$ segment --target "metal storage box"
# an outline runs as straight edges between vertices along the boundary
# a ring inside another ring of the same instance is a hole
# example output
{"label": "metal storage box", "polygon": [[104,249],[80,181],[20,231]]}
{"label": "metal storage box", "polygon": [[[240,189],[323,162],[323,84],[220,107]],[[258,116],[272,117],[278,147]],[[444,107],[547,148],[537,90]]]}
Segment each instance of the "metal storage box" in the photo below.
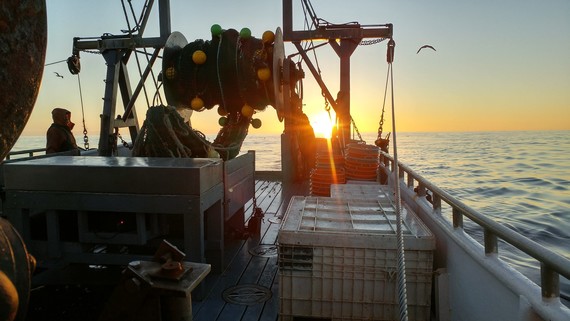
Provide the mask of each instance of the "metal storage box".
{"label": "metal storage box", "polygon": [[[398,270],[397,257],[396,216],[394,207],[388,198],[352,199],[295,196],[291,200],[278,236],[279,250],[280,320],[294,320],[300,318],[320,318],[327,320],[398,320],[397,280]],[[435,247],[434,237],[421,221],[409,209],[402,208],[405,253],[409,320],[429,320],[431,296],[433,251]]]}
{"label": "metal storage box", "polygon": [[[224,230],[224,215],[223,211],[224,195],[224,164],[221,159],[76,156],[56,156],[16,161],[2,164],[5,198],[2,205],[5,214],[22,236],[28,247],[40,261],[63,260],[74,263],[107,264],[124,264],[140,258],[141,253],[92,253],[93,244],[131,245],[152,247],[151,242],[160,236],[167,237],[187,253],[189,261],[206,263],[206,255],[214,271],[223,270]],[[168,225],[169,230],[159,230]]]}
{"label": "metal storage box", "polygon": [[5,190],[84,192],[101,193],[181,195],[198,195],[205,192],[222,181],[222,161],[218,159],[164,158],[132,157],[70,156],[56,156],[9,163],[4,165]]}

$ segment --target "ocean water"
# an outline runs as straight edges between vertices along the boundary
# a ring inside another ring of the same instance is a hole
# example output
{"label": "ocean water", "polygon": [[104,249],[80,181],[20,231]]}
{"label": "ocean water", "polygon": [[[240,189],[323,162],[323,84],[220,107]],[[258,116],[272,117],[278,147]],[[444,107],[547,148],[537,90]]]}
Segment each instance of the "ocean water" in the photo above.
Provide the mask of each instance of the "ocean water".
{"label": "ocean water", "polygon": [[[399,160],[407,164],[416,172],[474,209],[561,255],[570,259],[570,131],[518,131],[514,132],[424,133],[397,133]],[[256,150],[256,170],[280,170],[280,134],[270,135],[248,135],[242,147],[242,151]],[[539,284],[541,271],[535,261],[511,247],[499,244],[499,255],[528,277]],[[20,138],[13,150],[44,147],[45,137],[29,136]],[[466,223],[466,231],[476,239],[482,240],[482,231],[473,224]],[[561,277],[561,291],[565,297],[570,296],[570,281]],[[373,133],[362,135],[367,142],[372,143],[376,137]],[[83,141],[83,137],[77,137],[78,144]],[[91,146],[97,146],[97,141],[93,140]]]}

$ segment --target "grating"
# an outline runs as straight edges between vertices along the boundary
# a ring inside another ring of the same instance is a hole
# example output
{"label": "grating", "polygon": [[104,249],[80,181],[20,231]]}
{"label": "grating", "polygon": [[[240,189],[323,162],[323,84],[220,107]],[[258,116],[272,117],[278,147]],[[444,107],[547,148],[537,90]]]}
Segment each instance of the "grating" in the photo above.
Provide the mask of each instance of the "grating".
{"label": "grating", "polygon": [[277,255],[277,246],[272,244],[261,244],[249,250],[249,253],[254,256],[265,257],[273,257]]}
{"label": "grating", "polygon": [[231,303],[243,305],[253,305],[264,302],[268,300],[273,296],[271,290],[266,287],[255,284],[245,284],[243,285],[237,285],[226,289],[222,294],[223,298],[226,302]]}

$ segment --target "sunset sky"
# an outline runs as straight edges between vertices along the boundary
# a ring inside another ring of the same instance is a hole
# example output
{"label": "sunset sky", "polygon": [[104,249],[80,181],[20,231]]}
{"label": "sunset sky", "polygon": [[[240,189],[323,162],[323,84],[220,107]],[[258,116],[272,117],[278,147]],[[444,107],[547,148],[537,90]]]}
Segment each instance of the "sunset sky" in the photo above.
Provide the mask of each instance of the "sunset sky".
{"label": "sunset sky", "polygon": [[[396,57],[393,65],[397,129],[402,132],[433,131],[566,130],[570,130],[570,0],[441,1],[368,1],[312,0],[317,16],[332,23],[359,22],[363,25],[393,23]],[[279,0],[207,1],[171,0],[172,31],[180,31],[190,41],[210,38],[210,26],[216,23],[227,29],[251,28],[253,37],[260,38],[265,30],[274,30],[282,25],[282,4]],[[46,64],[63,60],[71,55],[73,37],[97,37],[105,33],[118,34],[127,27],[120,0],[80,1],[47,0],[48,14],[48,43]],[[386,41],[376,45],[360,46],[352,56],[352,115],[361,132],[374,132],[378,129],[387,70],[386,55]],[[24,135],[44,135],[51,122],[50,110],[55,107],[63,107],[72,111],[76,136],[83,130],[77,76],[69,74],[65,62],[45,67],[41,90]],[[81,80],[87,130],[94,141],[99,130],[99,116],[102,110],[106,67],[102,55],[81,53]],[[339,60],[328,45],[316,50],[322,75],[334,96],[338,92]],[[305,65],[305,109],[314,125],[324,114],[324,99]],[[192,115],[192,126],[205,133],[214,135],[219,129],[217,111],[212,110]],[[281,133],[283,128],[271,106],[257,116],[264,122],[260,129],[250,129],[250,133]],[[151,17],[145,36],[158,36],[158,17]],[[147,106],[143,98],[137,105],[139,123],[143,122]],[[129,69],[133,89],[138,79],[137,65],[131,62]],[[302,29],[303,15],[299,10],[294,18],[294,29]],[[392,131],[388,104],[384,132]],[[418,48],[424,44],[431,44],[437,51],[425,49],[416,55]],[[138,17],[143,0],[132,0]],[[296,53],[292,45],[286,45],[286,55]],[[151,101],[154,93],[152,86],[148,88]],[[64,75],[63,79],[56,76],[54,71]],[[295,8],[299,8],[299,1],[294,1]]]}

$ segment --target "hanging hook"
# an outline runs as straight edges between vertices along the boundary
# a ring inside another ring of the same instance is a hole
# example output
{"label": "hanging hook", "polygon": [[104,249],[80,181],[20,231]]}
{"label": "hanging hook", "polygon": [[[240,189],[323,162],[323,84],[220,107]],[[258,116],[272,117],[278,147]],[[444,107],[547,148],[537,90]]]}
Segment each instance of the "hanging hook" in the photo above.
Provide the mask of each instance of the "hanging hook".
{"label": "hanging hook", "polygon": [[392,39],[390,39],[388,43],[387,57],[387,61],[390,65],[392,63],[394,59],[395,41]]}

